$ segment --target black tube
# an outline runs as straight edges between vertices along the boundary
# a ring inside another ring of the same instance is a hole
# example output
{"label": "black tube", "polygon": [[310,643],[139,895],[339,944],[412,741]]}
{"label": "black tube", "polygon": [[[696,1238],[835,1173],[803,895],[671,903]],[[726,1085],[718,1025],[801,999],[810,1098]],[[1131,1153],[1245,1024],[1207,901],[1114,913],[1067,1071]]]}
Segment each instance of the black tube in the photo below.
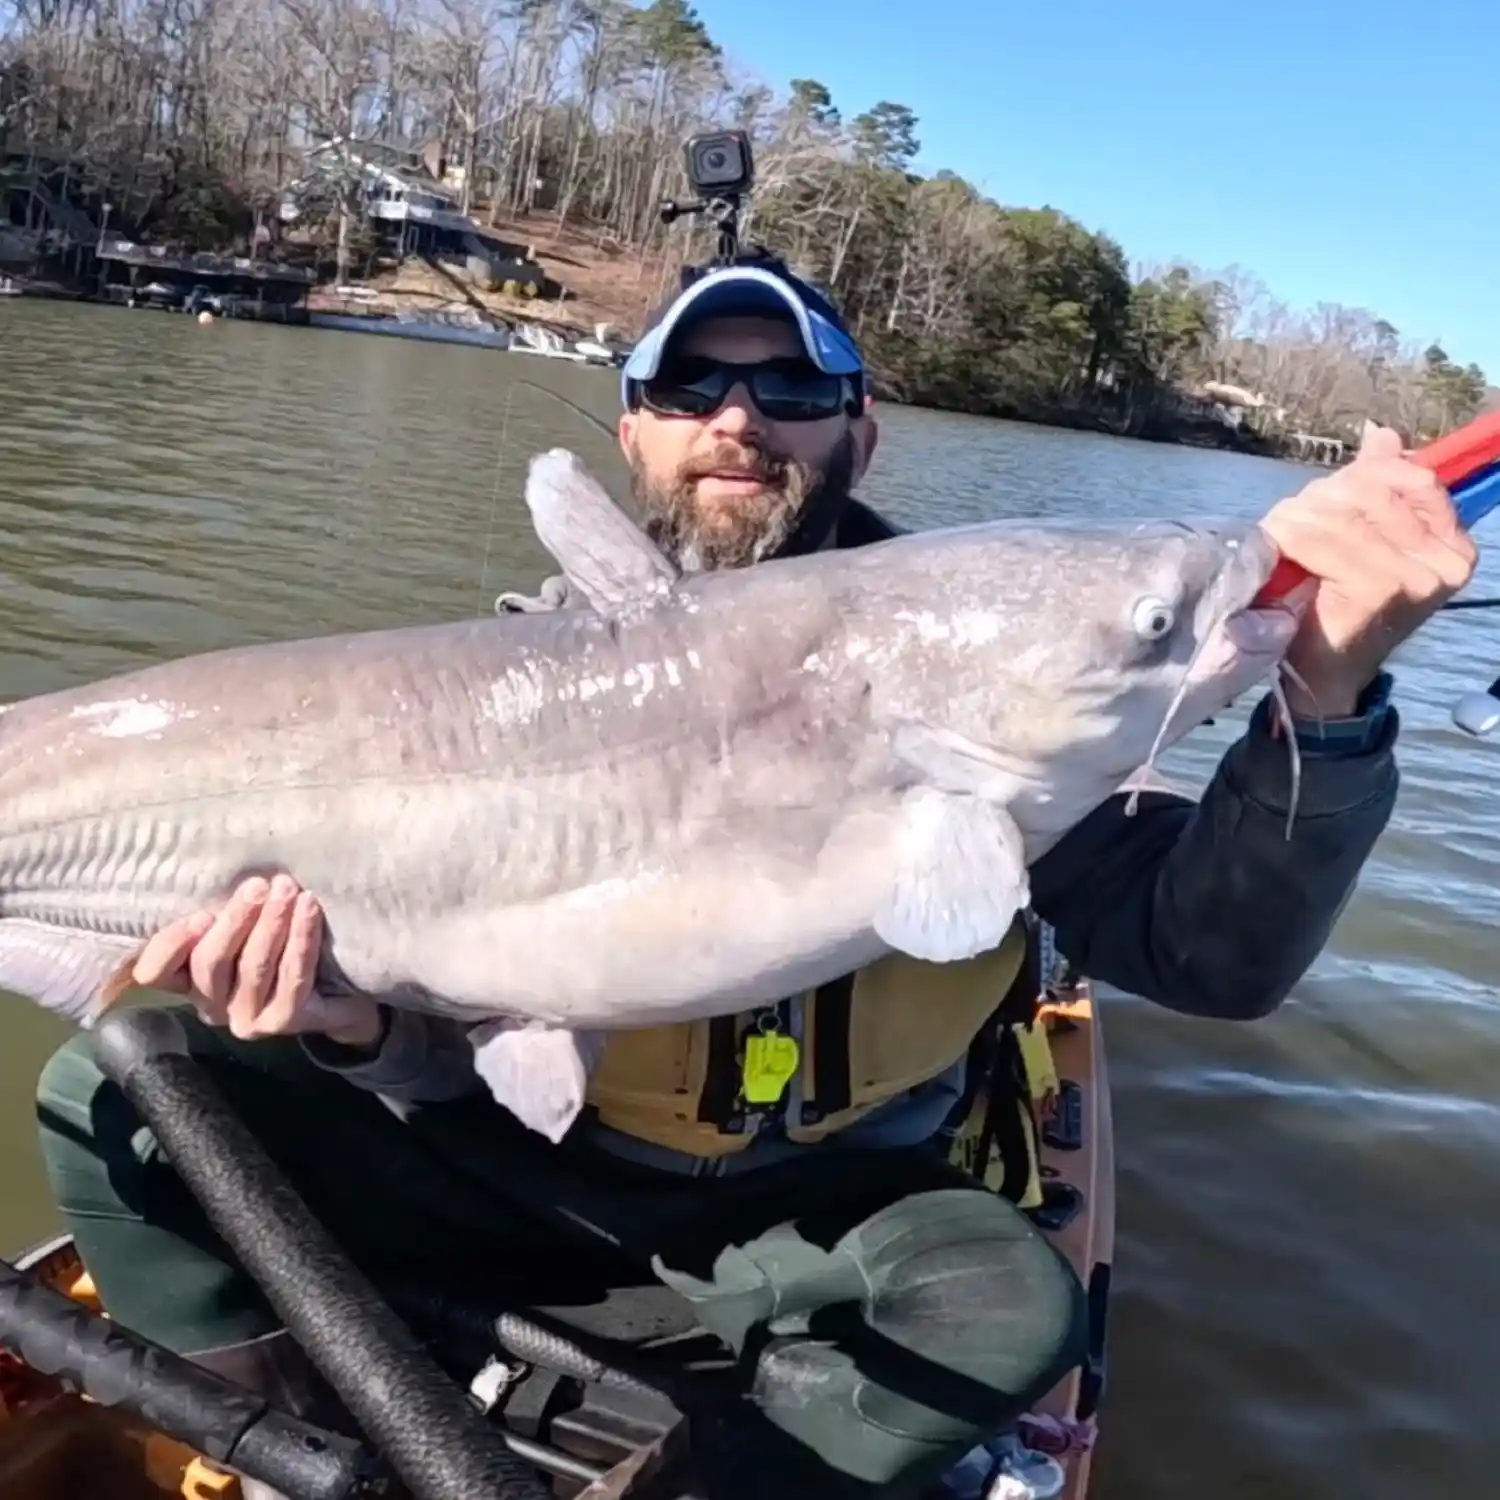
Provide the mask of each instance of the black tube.
{"label": "black tube", "polygon": [[646,1394],[670,1397],[670,1393],[633,1374],[609,1365],[586,1351],[575,1339],[543,1327],[531,1320],[508,1312],[501,1312],[492,1324],[494,1338],[506,1352],[525,1362],[540,1365],[571,1378]]}
{"label": "black tube", "polygon": [[0,1343],[37,1372],[58,1378],[103,1406],[120,1409],[221,1464],[299,1500],[345,1500],[358,1493],[373,1466],[356,1440],[316,1428],[270,1406],[263,1398],[95,1314],[34,1276],[0,1259]]}
{"label": "black tube", "polygon": [[170,1009],[153,1008],[112,1011],[95,1031],[100,1067],[124,1090],[215,1227],[266,1296],[284,1324],[417,1500],[550,1500],[551,1491],[534,1469],[511,1452],[499,1430],[490,1424],[347,1258],[189,1054],[180,1020]]}

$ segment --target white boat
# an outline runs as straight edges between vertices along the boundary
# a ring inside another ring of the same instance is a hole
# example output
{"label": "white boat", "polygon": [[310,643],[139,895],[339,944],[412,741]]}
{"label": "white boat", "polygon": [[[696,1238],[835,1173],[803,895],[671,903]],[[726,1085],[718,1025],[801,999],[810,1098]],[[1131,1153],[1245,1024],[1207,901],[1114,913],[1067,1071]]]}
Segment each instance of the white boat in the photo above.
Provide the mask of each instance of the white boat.
{"label": "white boat", "polygon": [[587,356],[570,347],[556,330],[540,325],[523,323],[516,326],[512,334],[510,348],[513,352],[538,355],[543,357],[568,360],[575,362],[587,362]]}

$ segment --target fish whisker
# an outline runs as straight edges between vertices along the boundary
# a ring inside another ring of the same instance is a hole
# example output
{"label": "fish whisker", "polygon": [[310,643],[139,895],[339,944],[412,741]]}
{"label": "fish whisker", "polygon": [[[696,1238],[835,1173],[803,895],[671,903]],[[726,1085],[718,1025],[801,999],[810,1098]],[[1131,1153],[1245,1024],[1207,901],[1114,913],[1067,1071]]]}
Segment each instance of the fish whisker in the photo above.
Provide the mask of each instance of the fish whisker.
{"label": "fish whisker", "polygon": [[[1184,701],[1192,680],[1193,670],[1214,632],[1208,632],[1199,644],[1182,675],[1180,682],[1159,727],[1146,760],[1137,774],[1143,776],[1155,771],[1155,763],[1167,733]],[[1125,815],[1131,817],[1136,816],[1142,786],[1138,783],[1132,790],[1125,806]]]}
{"label": "fish whisker", "polygon": [[[1272,675],[1270,691],[1280,713],[1290,758],[1291,782],[1291,794],[1285,832],[1286,839],[1290,841],[1300,802],[1301,772],[1300,750],[1292,726],[1292,717],[1284,686],[1284,679],[1289,679],[1312,699],[1312,694],[1297,671],[1284,662],[1279,662]],[[1320,711],[1317,716],[1321,734],[1323,730],[1323,719]]]}

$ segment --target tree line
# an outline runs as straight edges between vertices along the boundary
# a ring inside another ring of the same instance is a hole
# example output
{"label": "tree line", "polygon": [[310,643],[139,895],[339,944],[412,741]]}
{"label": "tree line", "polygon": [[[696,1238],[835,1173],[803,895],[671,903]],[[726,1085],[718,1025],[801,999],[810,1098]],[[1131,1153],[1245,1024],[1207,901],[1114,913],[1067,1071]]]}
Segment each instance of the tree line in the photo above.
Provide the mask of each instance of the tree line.
{"label": "tree line", "polygon": [[[651,258],[664,283],[682,261],[707,255],[709,226],[660,223],[662,199],[684,195],[683,139],[703,128],[745,128],[755,143],[758,183],[743,230],[832,291],[848,314],[887,395],[978,412],[1093,423],[1136,434],[1196,422],[1211,429],[1229,409],[1246,441],[1274,442],[1289,431],[1351,437],[1367,415],[1421,440],[1471,417],[1487,398],[1485,374],[1365,310],[1326,304],[1297,313],[1239,268],[1212,275],[1186,264],[1132,268],[1120,243],[1053,208],[1004,206],[953,173],[916,174],[920,122],[908,107],[885,100],[849,117],[820,82],[799,78],[779,93],[735,67],[684,0],[215,0],[0,0],[0,140],[62,148],[121,224],[142,236],[221,246],[247,243],[253,224],[273,214],[308,145],[337,136],[414,147],[437,141],[462,184],[463,208],[494,224],[545,213],[588,228],[601,245]],[[353,208],[340,208],[343,247]]]}

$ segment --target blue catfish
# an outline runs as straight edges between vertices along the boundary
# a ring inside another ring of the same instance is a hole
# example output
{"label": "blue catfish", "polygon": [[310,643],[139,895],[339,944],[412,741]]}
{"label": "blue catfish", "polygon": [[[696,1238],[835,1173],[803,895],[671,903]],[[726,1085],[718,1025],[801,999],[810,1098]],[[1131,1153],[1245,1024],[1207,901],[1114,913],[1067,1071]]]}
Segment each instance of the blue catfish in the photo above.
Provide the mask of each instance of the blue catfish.
{"label": "blue catfish", "polygon": [[531,460],[526,496],[537,532],[583,603],[560,611],[266,644],[190,657],[14,704],[0,716],[0,985],[87,1025],[124,990],[142,940],[161,925],[224,897],[243,876],[285,870],[318,895],[327,916],[318,987],[471,1021],[476,1067],[498,1100],[530,1127],[559,1140],[581,1109],[589,1071],[607,1032],[738,1011],[818,985],[894,951],[944,963],[994,948],[1028,896],[1027,867],[1159,752],[1275,669],[1297,626],[1296,609],[1252,607],[1277,554],[1258,526],[1005,521],[911,534],[855,551],[826,552],[713,575],[681,576],[570,453],[554,449]]}

